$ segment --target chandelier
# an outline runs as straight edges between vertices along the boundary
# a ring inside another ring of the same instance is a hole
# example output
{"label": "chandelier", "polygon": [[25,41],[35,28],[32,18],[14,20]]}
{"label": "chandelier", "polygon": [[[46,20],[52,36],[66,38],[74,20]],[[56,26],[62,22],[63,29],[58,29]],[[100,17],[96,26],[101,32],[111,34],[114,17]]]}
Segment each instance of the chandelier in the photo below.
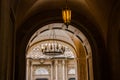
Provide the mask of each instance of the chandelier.
{"label": "chandelier", "polygon": [[68,27],[69,23],[70,25],[71,19],[71,11],[68,7],[67,4],[67,0],[66,1],[66,6],[63,10],[62,8],[62,17],[65,25]]}
{"label": "chandelier", "polygon": [[65,45],[64,47],[61,43],[60,45],[60,41],[59,43],[56,39],[55,29],[54,31],[53,28],[51,34],[50,32],[50,37],[48,41],[46,41],[46,43],[41,45],[41,50],[43,54],[51,56],[59,55],[64,54],[65,50]]}

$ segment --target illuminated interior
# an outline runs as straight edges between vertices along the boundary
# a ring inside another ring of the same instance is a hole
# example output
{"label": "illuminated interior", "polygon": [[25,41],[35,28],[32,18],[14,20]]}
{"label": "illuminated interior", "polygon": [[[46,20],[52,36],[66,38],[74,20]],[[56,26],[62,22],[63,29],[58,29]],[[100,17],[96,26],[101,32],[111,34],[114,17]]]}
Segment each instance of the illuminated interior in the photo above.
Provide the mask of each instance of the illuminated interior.
{"label": "illuminated interior", "polygon": [[[29,41],[28,45],[26,49],[27,51],[26,58],[27,62],[26,67],[26,80],[37,80],[41,79],[54,80],[75,80],[82,79],[89,80],[87,79],[93,80],[92,65],[92,56],[91,58],[92,53],[91,48],[87,39],[82,32],[70,25],[67,29],[63,23],[53,23],[45,26],[44,26],[35,32]],[[54,30],[55,32],[56,37],[53,40],[65,47],[65,51],[63,54],[59,54],[55,53],[51,55],[45,54],[42,51],[43,45],[45,45],[50,46],[46,44],[48,43],[49,45],[50,43],[54,44],[56,43],[52,43],[52,39],[50,39],[51,30]],[[78,67],[79,66],[81,67]]]}

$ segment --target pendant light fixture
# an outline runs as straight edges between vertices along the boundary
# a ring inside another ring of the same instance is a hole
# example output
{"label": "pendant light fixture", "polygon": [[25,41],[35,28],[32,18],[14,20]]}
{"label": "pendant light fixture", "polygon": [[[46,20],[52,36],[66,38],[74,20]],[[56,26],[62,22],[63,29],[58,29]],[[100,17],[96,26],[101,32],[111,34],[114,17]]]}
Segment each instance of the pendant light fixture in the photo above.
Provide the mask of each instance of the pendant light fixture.
{"label": "pendant light fixture", "polygon": [[62,9],[62,16],[64,23],[67,27],[67,29],[71,21],[71,11],[69,7],[68,6],[68,1],[66,0],[66,5],[64,9]]}
{"label": "pendant light fixture", "polygon": [[44,44],[43,43],[41,47],[42,49],[42,53],[45,55],[51,56],[60,55],[64,54],[65,50],[65,46],[64,46],[56,40],[56,33],[54,29],[52,29],[50,35],[49,41]]}

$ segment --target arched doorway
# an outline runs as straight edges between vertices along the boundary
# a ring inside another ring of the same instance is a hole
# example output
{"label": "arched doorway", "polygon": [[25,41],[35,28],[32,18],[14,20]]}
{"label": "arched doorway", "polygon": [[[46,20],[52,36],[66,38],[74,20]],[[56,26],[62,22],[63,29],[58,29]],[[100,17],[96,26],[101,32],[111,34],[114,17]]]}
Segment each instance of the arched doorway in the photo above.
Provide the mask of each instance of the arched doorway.
{"label": "arched doorway", "polygon": [[[35,32],[29,41],[29,42],[26,49],[27,53],[26,54],[26,62],[27,60],[26,69],[26,80],[39,80],[43,79],[54,80],[81,80],[93,80],[93,76],[92,61],[92,51],[89,43],[87,39],[83,33],[71,25],[67,28],[66,28],[64,24],[60,23],[51,23],[53,24],[49,24],[45,26],[44,26]],[[54,30],[56,35],[55,40],[63,46],[65,47],[65,53],[61,55],[53,55],[51,56],[42,54],[41,47],[42,49],[41,45],[45,45],[46,43],[51,41],[50,37],[51,31],[52,30]],[[36,74],[36,72],[38,73],[40,74]],[[44,74],[42,73],[47,72]],[[58,74],[61,73],[63,74]]]}

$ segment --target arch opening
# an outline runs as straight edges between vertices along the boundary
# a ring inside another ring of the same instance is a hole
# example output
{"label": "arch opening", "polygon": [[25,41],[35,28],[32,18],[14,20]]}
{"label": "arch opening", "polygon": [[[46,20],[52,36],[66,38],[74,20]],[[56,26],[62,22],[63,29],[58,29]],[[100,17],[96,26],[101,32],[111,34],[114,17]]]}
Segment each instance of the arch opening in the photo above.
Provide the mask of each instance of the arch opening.
{"label": "arch opening", "polygon": [[[77,29],[74,26],[70,25],[67,29],[66,26],[62,23],[53,23],[44,26],[35,32],[29,41],[29,42],[26,49],[26,62],[27,60],[26,69],[26,80],[35,80],[39,78],[45,78],[49,80],[67,80],[71,79],[80,80],[93,80],[93,76],[92,61],[92,51],[89,42],[85,36],[81,31]],[[65,46],[65,50],[64,54],[60,55],[53,55],[51,56],[43,54],[41,50],[41,45],[47,44],[46,43],[51,41],[50,36],[50,34],[49,36],[51,30],[54,30],[56,35],[56,36],[55,40],[57,41],[64,46]],[[40,75],[42,74],[36,75],[35,75],[34,71],[37,71],[35,70],[39,68],[37,67],[47,70],[49,74],[45,75]],[[58,74],[61,73],[63,74]]]}

